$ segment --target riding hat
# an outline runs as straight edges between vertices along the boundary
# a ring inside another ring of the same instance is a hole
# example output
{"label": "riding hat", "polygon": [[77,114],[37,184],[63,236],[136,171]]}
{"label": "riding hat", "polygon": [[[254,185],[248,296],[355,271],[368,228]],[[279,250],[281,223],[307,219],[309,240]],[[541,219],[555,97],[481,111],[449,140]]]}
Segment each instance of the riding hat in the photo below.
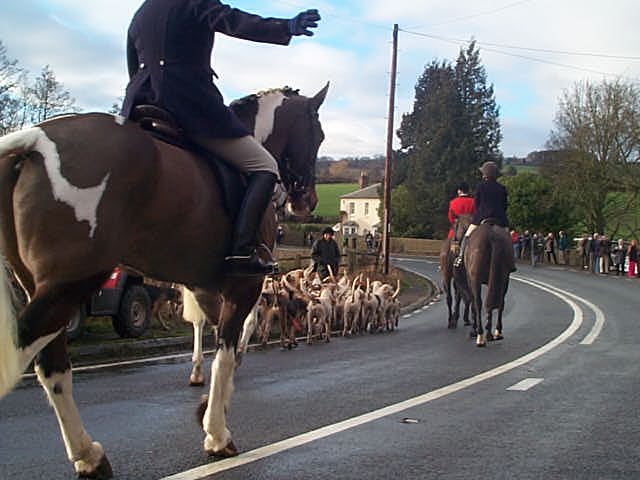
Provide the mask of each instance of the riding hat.
{"label": "riding hat", "polygon": [[479,169],[482,173],[484,177],[493,178],[491,179],[496,179],[498,174],[498,168],[496,163],[492,161],[486,161]]}

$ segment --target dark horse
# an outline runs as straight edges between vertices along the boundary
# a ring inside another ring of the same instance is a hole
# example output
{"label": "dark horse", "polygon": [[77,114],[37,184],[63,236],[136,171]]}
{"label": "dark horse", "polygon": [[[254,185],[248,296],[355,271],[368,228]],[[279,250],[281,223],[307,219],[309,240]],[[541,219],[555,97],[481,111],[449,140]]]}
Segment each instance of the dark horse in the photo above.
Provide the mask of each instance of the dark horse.
{"label": "dark horse", "polygon": [[[453,262],[459,252],[459,245],[471,221],[471,216],[467,215],[462,215],[456,219],[453,227],[454,237],[451,239],[447,238],[442,244],[440,255],[440,268],[442,279],[442,288],[446,297],[448,312],[448,328],[453,329],[457,328],[460,312],[460,303],[464,300],[464,325],[470,325],[469,316],[469,312],[472,302],[472,298],[464,269],[458,268],[454,268]],[[452,295],[452,285],[454,290],[454,295]],[[455,304],[453,301],[453,296],[455,296]]]}
{"label": "dark horse", "polygon": [[[503,339],[502,326],[502,318],[505,296],[508,289],[510,272],[513,265],[511,240],[502,227],[482,222],[468,238],[468,243],[464,256],[464,268],[474,304],[474,322],[473,331],[476,336],[476,344],[480,347],[486,346],[486,341]],[[487,288],[484,303],[487,319],[485,327],[487,331],[485,335],[482,325],[482,309],[483,305],[482,288],[483,283]],[[498,310],[495,333],[491,333],[492,325],[492,310]]]}
{"label": "dark horse", "polygon": [[[5,269],[0,269],[0,398],[11,390],[34,357],[36,373],[56,413],[68,456],[79,476],[106,479],[113,475],[102,446],[92,440],[83,427],[72,393],[72,377],[64,330],[69,317],[99,288],[116,265],[131,268],[153,278],[189,285],[206,316],[218,320],[218,347],[212,367],[211,386],[203,422],[205,451],[210,455],[229,456],[238,454],[226,425],[226,412],[232,391],[236,349],[243,321],[260,296],[262,277],[228,277],[223,267],[231,236],[232,224],[212,168],[194,154],[155,139],[137,124],[106,114],[84,114],[56,118],[0,139],[0,248],[29,296],[29,303],[17,316],[12,312]],[[276,98],[256,96],[255,102],[246,102],[245,111],[264,116],[245,120],[278,160],[293,210],[304,215],[315,208],[315,163],[318,149],[324,137],[317,113],[327,93],[328,85],[310,99],[290,89],[280,89]],[[268,209],[261,227],[261,242],[273,247],[276,228],[274,210]]]}

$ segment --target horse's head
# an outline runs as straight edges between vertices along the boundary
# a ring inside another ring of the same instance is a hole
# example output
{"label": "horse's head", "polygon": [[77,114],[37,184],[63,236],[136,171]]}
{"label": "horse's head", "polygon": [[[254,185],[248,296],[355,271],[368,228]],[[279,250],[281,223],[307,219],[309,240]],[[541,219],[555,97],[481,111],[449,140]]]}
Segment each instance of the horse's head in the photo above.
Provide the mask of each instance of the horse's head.
{"label": "horse's head", "polygon": [[466,214],[462,214],[456,218],[453,228],[454,236],[454,240],[460,242],[464,236],[468,228],[471,223],[471,219],[472,219],[471,215]]}
{"label": "horse's head", "polygon": [[231,106],[245,124],[252,127],[254,135],[277,160],[281,177],[288,194],[287,209],[296,216],[307,216],[313,211],[317,203],[315,187],[315,169],[318,149],[325,137],[319,120],[318,111],[327,94],[329,83],[313,97],[306,97],[287,87],[263,92],[232,103]]}

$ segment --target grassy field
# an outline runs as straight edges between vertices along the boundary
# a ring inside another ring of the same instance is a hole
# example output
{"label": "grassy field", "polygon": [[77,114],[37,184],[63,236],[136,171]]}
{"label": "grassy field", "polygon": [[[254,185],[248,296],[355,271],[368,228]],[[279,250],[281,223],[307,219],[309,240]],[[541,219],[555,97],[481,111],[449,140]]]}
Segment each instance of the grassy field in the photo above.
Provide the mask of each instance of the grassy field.
{"label": "grassy field", "polygon": [[337,217],[339,214],[340,196],[354,191],[358,189],[358,183],[337,183],[333,184],[316,184],[316,190],[318,197],[318,204],[313,213],[318,216],[329,217]]}

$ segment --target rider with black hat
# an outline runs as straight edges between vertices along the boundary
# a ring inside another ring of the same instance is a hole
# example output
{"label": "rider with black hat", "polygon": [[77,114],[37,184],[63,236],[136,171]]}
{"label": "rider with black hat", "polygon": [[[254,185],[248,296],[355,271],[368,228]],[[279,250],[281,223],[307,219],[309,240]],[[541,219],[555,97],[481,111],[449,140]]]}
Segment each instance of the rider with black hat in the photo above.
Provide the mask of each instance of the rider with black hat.
{"label": "rider with black hat", "polygon": [[[509,232],[509,224],[506,213],[508,204],[506,188],[501,184],[497,182],[498,170],[497,164],[492,161],[487,161],[480,168],[482,175],[482,181],[477,187],[474,197],[475,213],[462,241],[460,247],[460,253],[453,263],[457,267],[462,266],[463,262],[464,254],[469,237],[476,228],[486,219],[491,219],[494,224],[504,227],[506,236],[510,239]],[[511,270],[515,272],[515,265]],[[512,262],[514,258],[510,255]]]}

